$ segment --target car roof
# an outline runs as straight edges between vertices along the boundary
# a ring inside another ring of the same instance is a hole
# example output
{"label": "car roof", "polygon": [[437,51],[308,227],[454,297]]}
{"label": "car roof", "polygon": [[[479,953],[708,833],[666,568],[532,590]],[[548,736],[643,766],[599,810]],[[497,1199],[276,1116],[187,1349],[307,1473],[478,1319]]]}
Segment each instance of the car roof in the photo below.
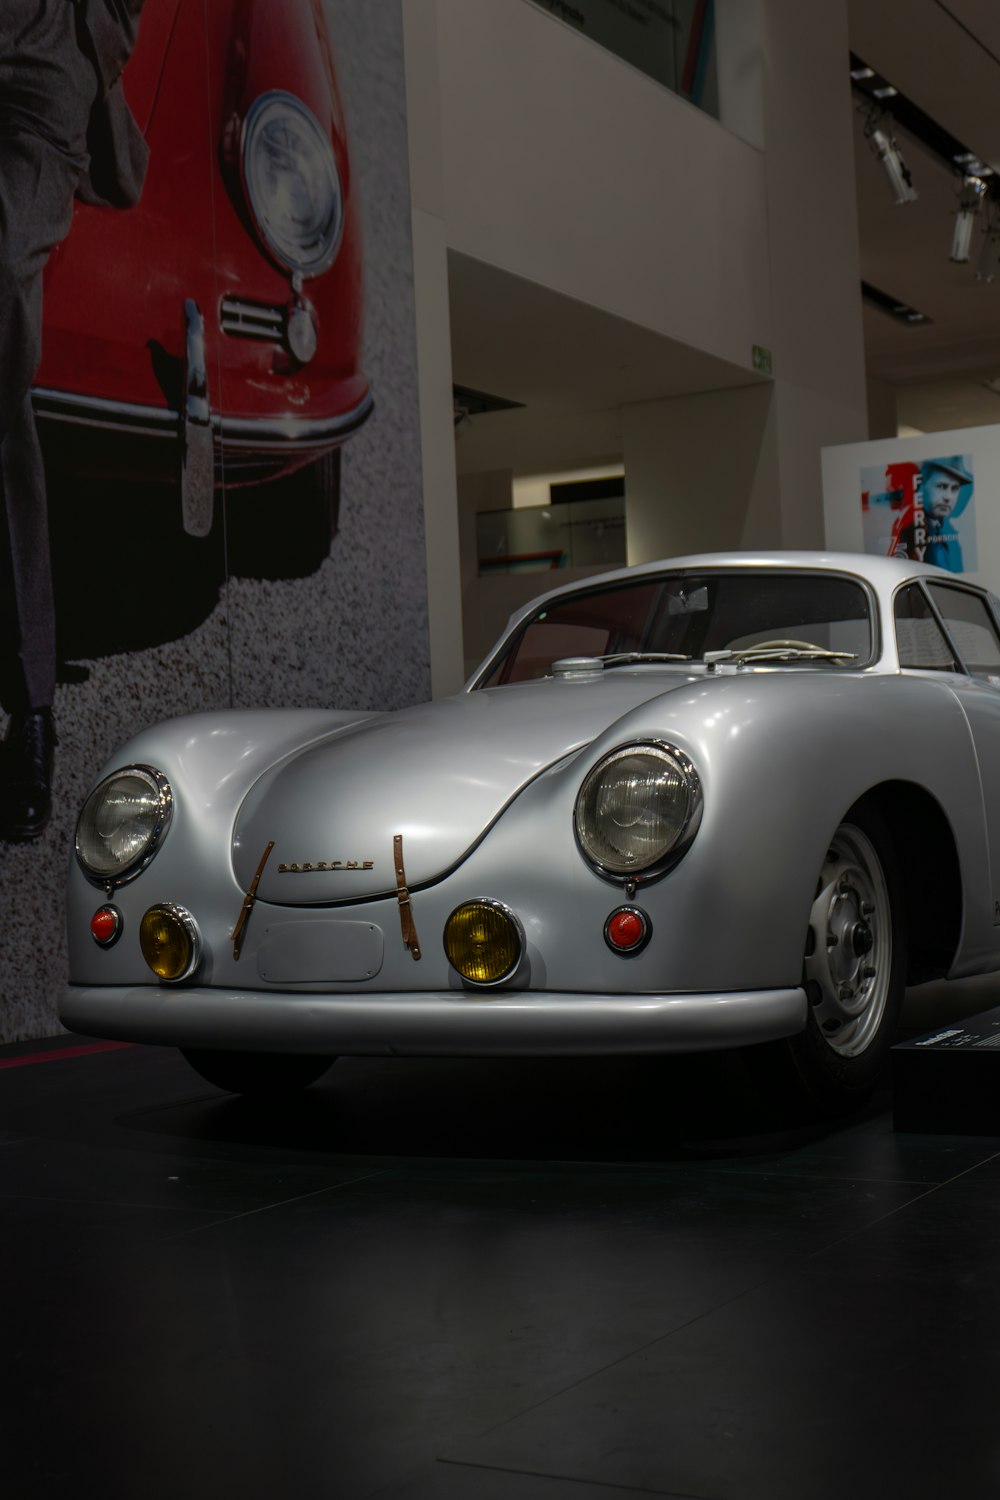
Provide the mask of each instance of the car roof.
{"label": "car roof", "polygon": [[[920,579],[955,584],[983,593],[987,590],[948,570],[903,558],[851,552],[810,550],[773,550],[703,553],[666,558],[586,576],[535,597],[513,613],[500,636],[466,684],[467,692],[478,684],[508,637],[543,605],[555,600],[613,584],[680,570],[739,569],[814,570],[853,575],[868,584],[875,596],[881,620],[891,620],[893,595],[902,584]],[[899,670],[892,630],[882,630],[883,650],[870,670],[882,673]]]}
{"label": "car roof", "polygon": [[592,575],[543,593],[517,611],[509,623],[508,628],[532,612],[542,603],[565,595],[670,571],[720,569],[799,569],[849,573],[869,583],[884,604],[906,580],[923,578],[954,583],[961,580],[953,573],[938,567],[901,558],[859,553],[811,550],[701,553],[662,559]]}

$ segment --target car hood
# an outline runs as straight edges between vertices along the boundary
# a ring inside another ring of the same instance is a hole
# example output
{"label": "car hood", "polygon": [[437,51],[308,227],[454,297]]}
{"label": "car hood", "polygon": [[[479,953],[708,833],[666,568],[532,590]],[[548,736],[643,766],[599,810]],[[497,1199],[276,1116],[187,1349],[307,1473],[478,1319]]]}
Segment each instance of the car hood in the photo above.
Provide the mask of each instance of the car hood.
{"label": "car hood", "polygon": [[412,887],[432,882],[460,863],[514,796],[541,771],[583,747],[640,704],[690,682],[686,674],[617,671],[588,681],[547,680],[468,694],[388,714],[373,716],[338,730],[274,765],[252,786],[237,816],[233,849],[234,870],[242,887],[248,890],[268,843],[274,842],[257,889],[259,899],[295,906],[355,900],[394,890],[393,837],[402,834],[406,879]]}
{"label": "car hood", "polygon": [[161,0],[160,4],[146,6],[139,25],[139,33],[134,52],[125,68],[122,84],[129,107],[142,133],[148,134],[171,39],[181,0]]}

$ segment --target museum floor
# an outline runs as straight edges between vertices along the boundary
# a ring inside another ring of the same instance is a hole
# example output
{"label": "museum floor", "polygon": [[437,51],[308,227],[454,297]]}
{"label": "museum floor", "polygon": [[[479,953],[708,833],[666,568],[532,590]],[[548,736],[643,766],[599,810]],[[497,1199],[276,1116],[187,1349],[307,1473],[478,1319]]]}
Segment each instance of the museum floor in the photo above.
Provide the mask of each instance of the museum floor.
{"label": "museum floor", "polygon": [[597,1062],[344,1060],[295,1104],[271,1115],[202,1084],[174,1051],[134,1047],[93,1050],[78,1038],[0,1048],[1,1487],[5,1500],[93,1493],[105,1500],[388,1496],[395,1500],[828,1500],[986,1500],[1000,1491],[1000,1088],[996,1137],[895,1135],[887,1093],[851,1123],[790,1133],[756,1099],[736,1057]]}

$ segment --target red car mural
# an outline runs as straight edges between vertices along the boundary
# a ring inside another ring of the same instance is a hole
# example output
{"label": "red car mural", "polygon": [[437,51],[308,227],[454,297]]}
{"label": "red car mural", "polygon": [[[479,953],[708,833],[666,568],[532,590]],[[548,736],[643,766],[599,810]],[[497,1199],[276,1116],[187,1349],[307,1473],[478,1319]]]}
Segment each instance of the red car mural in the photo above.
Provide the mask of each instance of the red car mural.
{"label": "red car mural", "polygon": [[367,380],[361,370],[362,302],[359,218],[331,49],[320,0],[146,0],[137,46],[123,76],[127,99],[151,150],[141,202],[126,213],[77,203],[70,237],[52,254],[45,276],[42,360],[33,394],[48,462],[106,476],[179,481],[184,527],[195,536],[210,532],[217,487],[258,484],[296,472],[328,489],[335,514],[339,445],[363,423],[373,408]]}

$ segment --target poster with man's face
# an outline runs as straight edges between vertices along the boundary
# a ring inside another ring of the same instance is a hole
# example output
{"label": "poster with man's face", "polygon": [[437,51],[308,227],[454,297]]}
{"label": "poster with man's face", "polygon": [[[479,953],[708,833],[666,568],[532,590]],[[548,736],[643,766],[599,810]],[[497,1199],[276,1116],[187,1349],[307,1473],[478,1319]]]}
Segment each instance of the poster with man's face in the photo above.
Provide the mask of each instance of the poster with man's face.
{"label": "poster with man's face", "polygon": [[976,571],[977,563],[975,516],[973,504],[975,484],[972,455],[944,455],[918,461],[904,460],[860,469],[861,504],[865,552],[879,555],[897,556],[938,566],[956,573]]}

